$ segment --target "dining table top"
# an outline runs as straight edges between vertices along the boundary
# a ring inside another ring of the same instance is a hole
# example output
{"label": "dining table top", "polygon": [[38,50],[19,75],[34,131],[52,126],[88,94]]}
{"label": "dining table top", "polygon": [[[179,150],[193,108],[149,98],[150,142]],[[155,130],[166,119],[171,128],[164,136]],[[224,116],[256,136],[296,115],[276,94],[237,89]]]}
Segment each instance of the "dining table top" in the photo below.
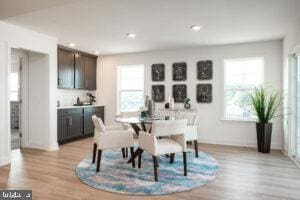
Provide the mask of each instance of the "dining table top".
{"label": "dining table top", "polygon": [[120,117],[116,118],[116,121],[121,123],[138,124],[144,123],[145,124],[152,124],[153,121],[162,120],[174,120],[174,118],[170,117],[166,119],[167,118],[155,117],[150,118],[148,117],[144,118],[138,117]]}

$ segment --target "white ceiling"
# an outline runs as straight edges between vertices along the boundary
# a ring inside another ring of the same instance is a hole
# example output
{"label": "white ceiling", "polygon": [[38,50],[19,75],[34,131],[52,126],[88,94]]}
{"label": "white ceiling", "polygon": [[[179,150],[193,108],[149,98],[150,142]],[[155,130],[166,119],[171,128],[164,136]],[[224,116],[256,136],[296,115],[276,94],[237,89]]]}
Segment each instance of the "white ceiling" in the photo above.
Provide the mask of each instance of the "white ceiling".
{"label": "white ceiling", "polygon": [[0,19],[2,19],[31,12],[42,9],[58,6],[77,1],[78,0],[0,0]]}
{"label": "white ceiling", "polygon": [[[37,0],[25,0],[30,5],[35,5],[34,12],[28,13],[30,9],[20,12],[15,12],[12,5],[18,0],[7,0],[6,3],[11,10],[7,10],[5,15],[0,16],[5,21],[57,37],[60,43],[65,45],[69,42],[75,42],[78,49],[89,51],[97,50],[102,54],[112,54],[192,47],[203,45],[213,45],[277,39],[282,38],[290,27],[299,22],[300,16],[300,0],[294,0],[80,0],[48,1],[40,7],[36,6]],[[195,24],[200,25],[204,28],[197,32],[191,31],[189,27]],[[125,36],[129,32],[137,33],[136,39],[130,39]],[[4,1],[0,0],[0,9]]]}

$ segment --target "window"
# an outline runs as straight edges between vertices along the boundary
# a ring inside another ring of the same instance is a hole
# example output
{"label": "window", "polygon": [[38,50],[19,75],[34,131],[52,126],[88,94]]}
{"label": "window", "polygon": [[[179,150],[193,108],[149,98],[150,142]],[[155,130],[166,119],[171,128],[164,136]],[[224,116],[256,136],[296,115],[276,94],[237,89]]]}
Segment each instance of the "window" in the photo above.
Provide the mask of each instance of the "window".
{"label": "window", "polygon": [[241,59],[232,59],[224,61],[224,106],[225,104],[224,113],[224,118],[231,120],[247,120],[251,121],[255,118],[245,107],[247,106],[247,94],[252,91],[256,87],[263,85],[263,81],[264,77],[263,73],[264,67],[264,58],[245,58]]}
{"label": "window", "polygon": [[130,66],[119,66],[118,69],[118,111],[121,112],[129,112],[138,111],[140,107],[144,106],[144,66],[142,65],[132,65]]}
{"label": "window", "polygon": [[292,140],[295,141],[295,146],[293,145],[291,145],[291,149],[293,149],[293,155],[296,159],[296,160],[300,161],[300,54],[293,54],[290,59],[291,65],[295,70],[293,74],[295,74],[295,80],[291,83],[293,83],[295,97],[294,101],[295,109],[295,115],[293,115],[295,123],[294,129],[295,127],[295,133],[293,138],[292,136]]}
{"label": "window", "polygon": [[19,94],[18,96],[19,90],[19,79],[18,72],[11,72],[10,75],[10,101],[18,101],[19,99]]}

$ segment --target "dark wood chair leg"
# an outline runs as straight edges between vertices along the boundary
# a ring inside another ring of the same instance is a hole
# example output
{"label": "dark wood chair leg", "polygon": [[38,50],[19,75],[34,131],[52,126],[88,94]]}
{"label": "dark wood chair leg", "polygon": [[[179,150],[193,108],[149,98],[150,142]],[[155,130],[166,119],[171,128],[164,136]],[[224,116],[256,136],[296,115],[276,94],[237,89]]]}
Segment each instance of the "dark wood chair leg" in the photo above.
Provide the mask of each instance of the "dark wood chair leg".
{"label": "dark wood chair leg", "polygon": [[158,164],[156,156],[152,156],[153,158],[154,172],[154,178],[157,183],[158,181],[158,173],[157,166],[158,166],[157,162]]}
{"label": "dark wood chair leg", "polygon": [[100,164],[101,160],[102,150],[99,149],[98,152],[97,165],[96,172],[99,172],[100,170]]}
{"label": "dark wood chair leg", "polygon": [[128,148],[125,148],[125,157],[128,158]]}
{"label": "dark wood chair leg", "polygon": [[124,159],[125,157],[125,148],[120,149],[122,150],[122,155]]}
{"label": "dark wood chair leg", "polygon": [[171,153],[170,160],[170,164],[174,163],[175,155],[175,153]]}
{"label": "dark wood chair leg", "polygon": [[138,156],[138,168],[141,168],[141,159],[143,151],[141,148]]}
{"label": "dark wood chair leg", "polygon": [[196,140],[194,140],[195,156],[198,158],[198,141]]}
{"label": "dark wood chair leg", "polygon": [[143,152],[142,149],[138,148],[137,148],[136,152],[135,150],[133,157],[132,155],[131,157],[127,162],[127,163],[131,163],[132,161],[132,159],[134,159],[138,156],[141,151]]}
{"label": "dark wood chair leg", "polygon": [[147,130],[144,122],[141,122],[142,131],[147,132]]}
{"label": "dark wood chair leg", "polygon": [[[131,158],[134,154],[134,147],[130,147]],[[132,159],[132,167],[135,168],[135,159]],[[127,149],[127,148],[126,147],[126,149]]]}
{"label": "dark wood chair leg", "polygon": [[96,159],[97,145],[95,142],[93,145],[93,154],[92,163],[94,164]]}
{"label": "dark wood chair leg", "polygon": [[187,176],[187,157],[186,152],[183,152],[183,158],[184,172],[184,176]]}

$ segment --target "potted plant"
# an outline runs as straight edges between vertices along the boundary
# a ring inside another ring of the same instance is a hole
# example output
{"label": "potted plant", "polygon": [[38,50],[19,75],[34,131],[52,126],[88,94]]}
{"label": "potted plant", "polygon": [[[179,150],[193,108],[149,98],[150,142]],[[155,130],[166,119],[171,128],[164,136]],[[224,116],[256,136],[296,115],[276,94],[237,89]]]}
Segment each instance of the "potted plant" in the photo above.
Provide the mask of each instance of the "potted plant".
{"label": "potted plant", "polygon": [[256,128],[257,136],[258,151],[264,153],[269,153],[270,151],[271,140],[272,130],[272,124],[270,120],[276,117],[276,112],[280,106],[281,102],[280,96],[278,92],[274,92],[269,95],[267,93],[266,89],[262,87],[261,87],[254,89],[254,92],[249,94],[250,106],[250,108],[252,112],[257,118]]}

